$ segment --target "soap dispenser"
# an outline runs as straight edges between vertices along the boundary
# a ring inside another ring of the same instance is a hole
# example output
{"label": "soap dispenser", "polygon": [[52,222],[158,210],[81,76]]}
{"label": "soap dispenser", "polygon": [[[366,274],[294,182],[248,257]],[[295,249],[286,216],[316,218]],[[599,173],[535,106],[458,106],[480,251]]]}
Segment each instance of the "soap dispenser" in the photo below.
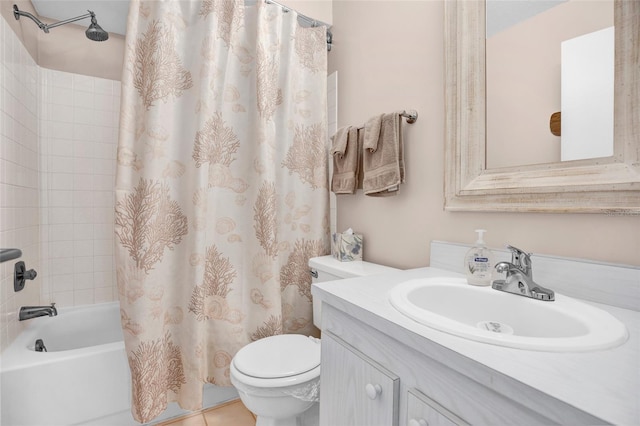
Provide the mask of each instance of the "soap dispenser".
{"label": "soap dispenser", "polygon": [[483,286],[487,286],[491,284],[493,265],[493,253],[487,248],[483,239],[483,234],[487,231],[483,229],[478,229],[474,231],[478,234],[478,238],[474,246],[467,253],[465,257],[465,271],[468,283],[472,285]]}

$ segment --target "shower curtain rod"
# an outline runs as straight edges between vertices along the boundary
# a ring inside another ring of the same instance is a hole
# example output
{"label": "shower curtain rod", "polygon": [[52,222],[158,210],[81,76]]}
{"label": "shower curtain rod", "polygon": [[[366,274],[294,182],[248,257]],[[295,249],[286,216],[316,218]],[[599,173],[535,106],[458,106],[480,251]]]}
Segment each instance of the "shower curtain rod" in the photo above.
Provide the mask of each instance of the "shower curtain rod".
{"label": "shower curtain rod", "polygon": [[273,0],[263,0],[268,4],[272,4],[280,7],[285,12],[295,11],[298,15],[298,19],[299,18],[308,23],[311,24],[311,27],[326,26],[326,34],[327,50],[331,52],[332,44],[332,38],[331,25],[321,21],[311,18]]}

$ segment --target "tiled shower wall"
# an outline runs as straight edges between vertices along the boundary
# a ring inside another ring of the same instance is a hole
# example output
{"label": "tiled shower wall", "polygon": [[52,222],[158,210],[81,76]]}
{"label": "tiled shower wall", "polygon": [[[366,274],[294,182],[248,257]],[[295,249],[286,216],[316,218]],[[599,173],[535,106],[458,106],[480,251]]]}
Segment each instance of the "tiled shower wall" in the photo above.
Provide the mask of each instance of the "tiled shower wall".
{"label": "tiled shower wall", "polygon": [[[22,258],[0,264],[0,349],[4,349],[13,339],[19,331],[17,312],[20,306],[40,303],[41,276],[39,221],[39,171],[38,108],[39,73],[37,65],[2,17],[0,20],[0,194],[0,248],[18,248],[22,250]],[[28,269],[35,269],[39,275],[34,281],[28,281],[24,289],[19,293],[15,293],[13,289],[14,264],[19,260],[24,261]]]}
{"label": "tiled shower wall", "polygon": [[34,281],[28,281],[24,291],[13,293],[13,268],[15,261],[0,264],[0,349],[4,349],[20,331],[22,325],[16,317],[20,306],[54,303],[62,307],[111,301],[117,298],[113,257],[113,195],[120,91],[120,82],[39,68],[5,21],[0,18],[1,51],[0,84],[1,114],[0,119],[1,148],[0,157],[0,246],[21,248],[27,268],[37,269],[38,275]]}
{"label": "tiled shower wall", "polygon": [[41,68],[40,72],[41,90],[40,115],[41,179],[41,216],[42,262],[48,274],[44,277],[42,296],[44,301],[53,301],[62,306],[80,305],[112,301],[118,295],[114,293],[113,224],[115,171],[120,93],[120,82]]}

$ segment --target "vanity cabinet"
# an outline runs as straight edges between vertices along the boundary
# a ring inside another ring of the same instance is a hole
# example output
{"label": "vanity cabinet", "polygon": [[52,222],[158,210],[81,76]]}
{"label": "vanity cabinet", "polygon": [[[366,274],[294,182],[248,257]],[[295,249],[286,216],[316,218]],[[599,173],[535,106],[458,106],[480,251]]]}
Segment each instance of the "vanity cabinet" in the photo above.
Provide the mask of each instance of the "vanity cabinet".
{"label": "vanity cabinet", "polygon": [[361,311],[351,315],[324,302],[322,312],[320,426],[360,426],[364,425],[407,426],[499,425],[582,424],[603,424],[602,420],[509,378],[451,350],[401,328],[394,328],[371,312]]}
{"label": "vanity cabinet", "polygon": [[321,394],[331,400],[330,404],[320,404],[320,412],[321,424],[334,426],[344,424],[377,426],[398,425],[399,378],[377,363],[359,351],[328,332],[322,336],[322,354],[326,353],[322,362],[328,362],[331,368],[327,370],[323,367],[321,371]]}

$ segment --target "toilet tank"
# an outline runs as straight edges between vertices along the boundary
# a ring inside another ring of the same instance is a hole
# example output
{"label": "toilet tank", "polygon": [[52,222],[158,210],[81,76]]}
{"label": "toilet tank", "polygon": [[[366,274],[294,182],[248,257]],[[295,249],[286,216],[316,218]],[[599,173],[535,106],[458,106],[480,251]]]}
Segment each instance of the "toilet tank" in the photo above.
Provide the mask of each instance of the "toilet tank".
{"label": "toilet tank", "polygon": [[[309,259],[310,272],[312,276],[312,283],[316,283],[358,277],[376,275],[394,271],[398,271],[398,269],[377,264],[364,261],[360,261],[342,262],[329,255],[325,256],[317,257]],[[313,299],[313,322],[316,327],[320,329],[321,317],[321,301]]]}

